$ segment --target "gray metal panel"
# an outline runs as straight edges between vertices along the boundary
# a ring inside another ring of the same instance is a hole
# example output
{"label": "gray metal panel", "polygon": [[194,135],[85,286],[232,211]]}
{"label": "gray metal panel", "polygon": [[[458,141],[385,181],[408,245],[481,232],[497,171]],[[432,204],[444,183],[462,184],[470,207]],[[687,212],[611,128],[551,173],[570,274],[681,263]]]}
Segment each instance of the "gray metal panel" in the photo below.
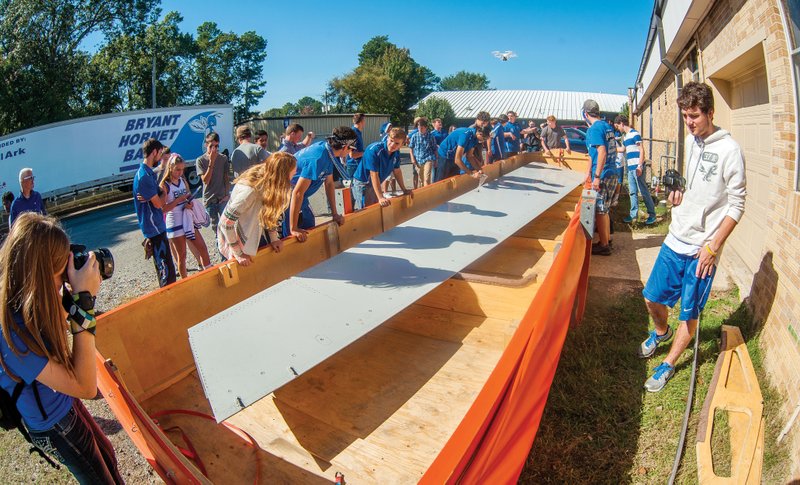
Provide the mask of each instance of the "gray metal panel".
{"label": "gray metal panel", "polygon": [[521,168],[508,175],[461,196],[257,294],[189,329],[189,339],[203,386],[217,420],[224,420],[326,359],[402,310],[487,252],[566,195],[583,181],[583,175],[547,166],[534,165]]}
{"label": "gray metal panel", "polygon": [[521,119],[542,119],[551,114],[562,120],[580,121],[582,104],[585,100],[590,98],[596,100],[603,112],[614,113],[618,112],[623,104],[628,101],[626,95],[599,93],[538,90],[488,90],[484,91],[442,91],[429,94],[423,101],[429,97],[438,97],[448,100],[453,108],[457,118],[464,119],[474,118],[479,111],[488,111],[493,117],[511,110],[515,110]]}

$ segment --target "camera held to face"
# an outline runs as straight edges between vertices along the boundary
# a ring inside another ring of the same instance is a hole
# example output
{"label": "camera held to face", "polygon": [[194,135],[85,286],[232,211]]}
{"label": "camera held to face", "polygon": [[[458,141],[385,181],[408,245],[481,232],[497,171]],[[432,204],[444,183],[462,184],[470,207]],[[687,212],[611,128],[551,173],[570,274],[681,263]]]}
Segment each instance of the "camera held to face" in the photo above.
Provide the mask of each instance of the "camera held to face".
{"label": "camera held to face", "polygon": [[87,261],[90,252],[94,252],[98,265],[100,274],[103,280],[111,278],[114,272],[114,259],[111,251],[107,248],[98,248],[91,251],[87,251],[86,246],[77,244],[71,244],[70,249],[74,258],[74,265],[76,270],[80,269]]}
{"label": "camera held to face", "polygon": [[683,193],[685,189],[686,180],[680,174],[680,173],[673,169],[668,169],[665,173],[663,177],[663,182],[668,192],[678,191]]}

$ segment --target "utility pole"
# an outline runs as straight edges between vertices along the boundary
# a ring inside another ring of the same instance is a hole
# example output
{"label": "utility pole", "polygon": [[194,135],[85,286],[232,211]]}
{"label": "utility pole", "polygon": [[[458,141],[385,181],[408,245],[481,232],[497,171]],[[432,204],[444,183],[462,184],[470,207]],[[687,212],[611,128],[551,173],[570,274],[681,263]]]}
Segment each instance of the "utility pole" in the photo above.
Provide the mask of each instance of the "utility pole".
{"label": "utility pole", "polygon": [[152,91],[151,104],[153,109],[157,108],[156,107],[156,56],[154,51],[153,55],[152,70],[152,76],[151,74],[152,82]]}

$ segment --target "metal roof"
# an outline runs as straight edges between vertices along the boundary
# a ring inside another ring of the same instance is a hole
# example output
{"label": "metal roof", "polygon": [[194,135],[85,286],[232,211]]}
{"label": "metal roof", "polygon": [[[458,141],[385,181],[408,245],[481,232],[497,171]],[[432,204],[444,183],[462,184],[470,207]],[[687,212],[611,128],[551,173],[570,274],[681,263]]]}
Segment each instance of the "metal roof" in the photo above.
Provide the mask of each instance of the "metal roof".
{"label": "metal roof", "polygon": [[[611,113],[618,113],[623,105],[629,98],[625,95],[584,92],[536,90],[483,90],[481,91],[444,91],[434,92],[425,97],[421,102],[431,97],[445,98],[451,105],[457,118],[472,118],[480,111],[488,111],[492,117],[513,109],[521,119],[543,119],[552,114],[559,120],[582,120],[581,109],[585,99],[593,99],[598,102],[602,112]],[[419,102],[411,108],[416,109]]]}

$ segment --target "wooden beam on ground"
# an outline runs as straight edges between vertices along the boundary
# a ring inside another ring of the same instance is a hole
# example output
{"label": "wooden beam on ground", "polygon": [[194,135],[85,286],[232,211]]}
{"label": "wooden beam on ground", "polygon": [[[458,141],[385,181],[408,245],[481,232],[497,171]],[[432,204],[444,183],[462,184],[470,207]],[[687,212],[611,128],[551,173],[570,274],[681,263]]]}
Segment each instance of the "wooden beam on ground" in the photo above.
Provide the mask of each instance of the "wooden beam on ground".
{"label": "wooden beam on ground", "polygon": [[[700,484],[760,484],[763,459],[764,423],[763,414],[763,399],[751,359],[739,328],[723,325],[721,352],[718,358],[713,378],[700,416],[696,447],[698,466],[698,479]],[[716,411],[727,412],[730,431],[730,451],[731,457],[730,476],[726,477],[718,475],[714,468],[712,444],[715,416]]]}

